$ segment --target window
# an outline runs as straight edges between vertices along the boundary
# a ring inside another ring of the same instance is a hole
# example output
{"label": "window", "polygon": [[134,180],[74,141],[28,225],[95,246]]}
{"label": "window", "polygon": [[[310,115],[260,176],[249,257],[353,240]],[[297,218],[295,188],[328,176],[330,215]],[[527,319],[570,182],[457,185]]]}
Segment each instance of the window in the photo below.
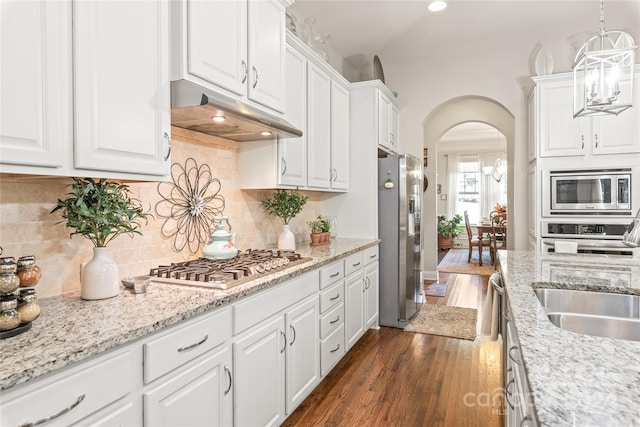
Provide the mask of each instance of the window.
{"label": "window", "polygon": [[456,206],[456,213],[462,215],[466,210],[468,213],[470,223],[478,223],[482,216],[480,212],[481,186],[480,162],[476,159],[466,159],[462,157],[458,165],[457,193]]}

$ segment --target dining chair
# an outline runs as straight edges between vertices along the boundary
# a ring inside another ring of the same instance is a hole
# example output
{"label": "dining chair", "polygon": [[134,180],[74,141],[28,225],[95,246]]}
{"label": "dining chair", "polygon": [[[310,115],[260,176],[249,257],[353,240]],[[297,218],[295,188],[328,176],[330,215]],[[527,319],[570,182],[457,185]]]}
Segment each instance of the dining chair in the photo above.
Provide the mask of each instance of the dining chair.
{"label": "dining chair", "polygon": [[497,257],[497,251],[500,249],[507,249],[507,232],[506,228],[507,222],[507,217],[506,213],[499,213],[493,212],[490,214],[491,228],[491,245],[490,247],[492,264],[495,265]]}
{"label": "dining chair", "polygon": [[[465,226],[467,231],[468,237],[469,250],[468,255],[468,263],[472,263],[471,262],[473,247],[479,247],[481,243],[477,236],[474,236],[471,229],[471,225],[470,225],[467,211],[464,211]],[[488,236],[485,240],[484,237],[482,241],[483,247],[485,243],[489,243],[490,238]],[[480,258],[480,253],[479,256]]]}

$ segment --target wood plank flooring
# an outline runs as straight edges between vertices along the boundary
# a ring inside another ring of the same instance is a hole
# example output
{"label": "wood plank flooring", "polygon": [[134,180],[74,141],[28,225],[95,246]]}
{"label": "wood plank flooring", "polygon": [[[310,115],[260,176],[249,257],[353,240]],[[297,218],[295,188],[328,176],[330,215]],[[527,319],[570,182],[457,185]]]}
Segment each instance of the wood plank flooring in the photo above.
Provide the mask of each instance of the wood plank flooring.
{"label": "wood plank flooring", "polygon": [[[479,319],[477,339],[472,341],[407,332],[394,328],[382,327],[378,330],[369,330],[313,392],[283,424],[283,426],[455,426],[503,427],[501,387],[501,341],[493,342],[481,337]],[[429,303],[476,308],[480,319],[489,276],[440,273],[440,281],[448,284],[446,296],[442,297],[426,297]]]}

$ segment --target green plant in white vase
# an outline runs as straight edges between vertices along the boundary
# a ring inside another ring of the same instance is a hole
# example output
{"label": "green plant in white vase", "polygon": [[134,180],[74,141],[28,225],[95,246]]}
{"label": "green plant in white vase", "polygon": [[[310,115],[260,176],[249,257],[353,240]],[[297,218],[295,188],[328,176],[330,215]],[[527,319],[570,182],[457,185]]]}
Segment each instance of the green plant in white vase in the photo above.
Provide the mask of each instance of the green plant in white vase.
{"label": "green plant in white vase", "polygon": [[102,179],[96,180],[89,178],[73,178],[70,191],[65,199],[59,199],[51,212],[61,211],[63,221],[67,227],[74,230],[69,236],[80,235],[90,240],[94,246],[94,257],[84,267],[81,277],[81,298],[89,300],[109,298],[118,295],[120,288],[120,284],[117,264],[113,260],[106,245],[117,237],[124,234],[132,236],[136,234],[141,235],[140,229],[143,220],[146,224],[151,214],[144,210],[137,199],[131,199],[128,185]]}
{"label": "green plant in white vase", "polygon": [[309,197],[300,194],[297,188],[295,190],[289,191],[282,189],[277,189],[275,193],[261,201],[262,206],[268,213],[277,217],[282,221],[284,225],[283,230],[278,237],[278,248],[295,250],[295,237],[289,228],[289,223],[296,215],[300,213],[307,201]]}

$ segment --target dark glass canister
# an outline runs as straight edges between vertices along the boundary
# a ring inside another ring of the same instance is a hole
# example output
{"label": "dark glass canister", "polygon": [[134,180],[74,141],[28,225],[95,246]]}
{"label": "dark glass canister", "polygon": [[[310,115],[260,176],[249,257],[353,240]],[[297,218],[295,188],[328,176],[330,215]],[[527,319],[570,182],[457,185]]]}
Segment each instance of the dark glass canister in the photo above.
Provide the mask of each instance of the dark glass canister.
{"label": "dark glass canister", "polygon": [[32,287],[37,284],[41,277],[41,271],[40,267],[36,265],[35,261],[35,257],[30,255],[31,256],[24,256],[19,258],[17,262],[17,274],[20,280],[20,287]]}
{"label": "dark glass canister", "polygon": [[17,297],[13,294],[0,295],[0,331],[6,331],[14,329],[20,325],[21,321],[21,317],[17,309]]}
{"label": "dark glass canister", "polygon": [[4,257],[0,259],[0,294],[6,294],[14,292],[20,284],[20,279],[16,273],[17,269],[15,258],[11,257]]}

